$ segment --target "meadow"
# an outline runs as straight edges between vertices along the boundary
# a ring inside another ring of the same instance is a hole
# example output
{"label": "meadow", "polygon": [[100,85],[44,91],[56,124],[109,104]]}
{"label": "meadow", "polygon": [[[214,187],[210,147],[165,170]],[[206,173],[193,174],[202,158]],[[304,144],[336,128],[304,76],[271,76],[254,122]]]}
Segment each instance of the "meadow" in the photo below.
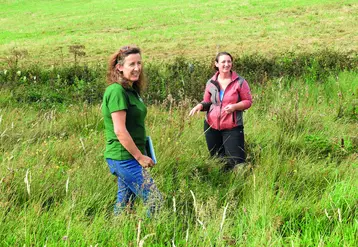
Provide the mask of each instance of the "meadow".
{"label": "meadow", "polygon": [[6,57],[11,55],[12,49],[26,50],[27,58],[23,63],[30,62],[49,65],[65,64],[73,61],[73,54],[69,53],[69,45],[84,45],[86,54],[81,60],[90,63],[104,62],[110,54],[120,46],[134,43],[142,48],[145,60],[166,60],[179,56],[201,59],[212,58],[218,50],[226,49],[236,55],[260,53],[270,56],[289,51],[294,52],[313,52],[327,47],[339,51],[358,51],[357,28],[358,4],[353,0],[304,0],[294,1],[268,0],[264,1],[258,0],[243,1],[185,0],[178,2],[163,0],[150,1],[146,0],[126,1],[105,0],[101,1],[66,1],[56,0],[50,1],[0,0],[0,52],[1,64],[6,63]]}
{"label": "meadow", "polygon": [[[354,1],[225,1],[183,1],[179,2],[159,1],[38,1],[1,1],[0,36],[1,69],[0,74],[0,246],[290,246],[357,246],[358,240],[358,110],[357,31],[355,26],[358,6]],[[142,47],[150,85],[143,96],[148,105],[147,130],[153,140],[158,162],[150,171],[163,196],[163,204],[160,214],[151,218],[146,217],[144,204],[138,200],[133,211],[114,216],[113,209],[117,187],[104,159],[104,130],[100,99],[103,92],[106,57],[120,45],[134,42]],[[203,133],[204,113],[188,118],[189,109],[200,100],[206,79],[211,74],[210,59],[222,47],[235,54],[235,70],[248,79],[255,104],[244,113],[246,145],[248,157],[246,166],[228,173],[222,172],[222,162],[209,158]],[[75,61],[68,48],[75,44],[84,45],[86,54]],[[245,40],[235,37],[238,32]]]}
{"label": "meadow", "polygon": [[104,144],[103,124],[99,105],[75,104],[64,109],[39,110],[31,106],[1,107],[1,192],[0,237],[2,246],[141,246],[138,242],[145,240],[145,246],[354,246],[357,242],[357,167],[357,150],[358,146],[356,110],[358,81],[356,72],[342,72],[336,77],[331,77],[323,84],[308,84],[302,80],[293,81],[288,88],[285,79],[273,80],[264,86],[253,86],[255,106],[245,113],[248,160],[246,168],[232,173],[222,173],[220,162],[208,159],[202,128],[203,115],[192,118],[188,117],[190,102],[175,102],[150,107],[147,122],[147,128],[155,144],[158,162],[151,172],[164,197],[164,206],[157,218],[146,219],[140,200],[137,204],[135,213],[113,217],[112,210],[116,192],[116,183],[103,159]]}

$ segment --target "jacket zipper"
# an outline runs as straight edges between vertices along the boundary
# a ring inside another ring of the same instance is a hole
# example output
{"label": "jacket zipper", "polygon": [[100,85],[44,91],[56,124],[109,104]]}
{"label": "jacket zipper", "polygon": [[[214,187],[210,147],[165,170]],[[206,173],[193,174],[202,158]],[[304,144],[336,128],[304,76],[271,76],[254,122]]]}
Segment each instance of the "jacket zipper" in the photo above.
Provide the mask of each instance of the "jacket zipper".
{"label": "jacket zipper", "polygon": [[219,95],[220,107],[220,111],[218,121],[218,130],[221,130],[220,126],[220,122],[222,114],[222,102],[224,98],[226,89],[230,84],[230,82],[225,89],[223,93],[222,100],[220,97],[220,89],[219,91]]}
{"label": "jacket zipper", "polygon": [[221,112],[222,108],[222,103],[220,100],[220,110],[218,120],[218,130],[222,130],[220,128]]}
{"label": "jacket zipper", "polygon": [[220,94],[219,92],[220,107],[220,112],[218,126],[219,131],[220,129],[220,123],[222,112],[222,102],[224,98],[226,90],[230,85],[232,83],[236,81],[238,79],[234,79],[236,80],[231,81],[227,86],[224,91],[223,94],[222,101],[220,98]]}
{"label": "jacket zipper", "polygon": [[[218,120],[218,130],[222,130],[220,128],[220,123],[222,112],[222,101],[220,98],[220,87],[218,84],[217,86],[214,84],[218,89],[219,90],[219,94],[218,96],[220,104],[220,110]],[[230,84],[238,80],[240,78],[238,78],[234,80],[229,83],[225,89],[223,94],[223,98],[222,99],[224,99],[226,88],[229,87]]]}

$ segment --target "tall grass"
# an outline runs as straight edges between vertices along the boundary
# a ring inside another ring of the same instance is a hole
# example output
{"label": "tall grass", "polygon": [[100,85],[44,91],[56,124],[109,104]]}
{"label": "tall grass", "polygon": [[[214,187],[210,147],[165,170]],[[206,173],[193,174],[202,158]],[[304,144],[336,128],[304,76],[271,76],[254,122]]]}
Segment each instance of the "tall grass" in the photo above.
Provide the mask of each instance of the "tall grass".
{"label": "tall grass", "polygon": [[4,103],[0,111],[0,223],[0,246],[230,246],[353,246],[357,245],[358,225],[357,219],[358,207],[357,173],[358,165],[357,108],[358,82],[356,72],[342,72],[334,76],[328,77],[325,83],[312,83],[308,77],[294,80],[286,77],[269,80],[261,84],[251,84],[255,104],[245,114],[245,130],[248,159],[246,168],[230,173],[222,173],[220,161],[209,159],[203,134],[203,114],[189,119],[188,112],[192,103],[187,100],[173,100],[149,107],[147,129],[152,137],[157,154],[158,163],[151,172],[164,197],[164,205],[160,215],[150,219],[146,218],[144,207],[140,201],[136,202],[136,213],[112,216],[112,207],[115,200],[116,184],[103,158],[104,145],[103,124],[99,104],[74,104],[62,109],[56,107],[39,111],[34,105],[20,104],[13,106]]}

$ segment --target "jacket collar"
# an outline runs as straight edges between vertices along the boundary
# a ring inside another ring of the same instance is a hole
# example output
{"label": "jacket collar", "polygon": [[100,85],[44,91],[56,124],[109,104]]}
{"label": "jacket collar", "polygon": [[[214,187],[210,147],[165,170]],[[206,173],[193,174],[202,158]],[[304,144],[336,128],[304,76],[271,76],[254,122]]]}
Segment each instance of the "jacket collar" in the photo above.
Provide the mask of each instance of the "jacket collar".
{"label": "jacket collar", "polygon": [[[235,80],[239,79],[239,75],[234,71],[231,71],[231,81],[235,81]],[[219,75],[219,71],[217,71],[213,76],[211,79],[213,81],[217,81]]]}

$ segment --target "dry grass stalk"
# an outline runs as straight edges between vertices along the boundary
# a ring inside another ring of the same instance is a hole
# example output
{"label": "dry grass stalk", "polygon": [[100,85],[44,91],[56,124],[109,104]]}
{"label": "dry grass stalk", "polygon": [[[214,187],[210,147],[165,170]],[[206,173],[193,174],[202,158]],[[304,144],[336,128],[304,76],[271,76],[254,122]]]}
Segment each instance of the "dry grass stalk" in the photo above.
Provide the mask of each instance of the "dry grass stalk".
{"label": "dry grass stalk", "polygon": [[330,221],[331,217],[331,215],[330,217],[326,209],[324,211],[326,216]]}
{"label": "dry grass stalk", "polygon": [[141,226],[141,221],[143,220],[139,219],[137,231],[137,246],[139,246],[140,240]]}
{"label": "dry grass stalk", "polygon": [[80,139],[81,145],[83,149],[84,153],[86,151],[85,148],[82,136]]}
{"label": "dry grass stalk", "polygon": [[196,199],[194,194],[192,190],[190,190],[191,194],[193,198],[194,209],[195,211],[195,215],[198,219],[197,208]]}
{"label": "dry grass stalk", "polygon": [[152,233],[147,235],[142,239],[141,239],[138,246],[141,247],[143,247],[145,241],[148,237],[156,235],[154,234],[156,233]]}
{"label": "dry grass stalk", "polygon": [[220,226],[220,233],[222,233],[223,228],[226,216],[226,212],[229,204],[228,202],[224,209],[222,220]]}
{"label": "dry grass stalk", "polygon": [[28,195],[30,196],[30,186],[29,175],[30,177],[29,169],[27,169],[26,174],[24,179],[24,183],[25,182]]}
{"label": "dry grass stalk", "polygon": [[176,212],[176,201],[174,195],[173,197],[173,210],[175,214]]}
{"label": "dry grass stalk", "polygon": [[199,222],[199,223],[205,231],[206,229],[204,223],[198,219],[197,218],[197,222]]}
{"label": "dry grass stalk", "polygon": [[338,211],[338,218],[340,223],[342,223],[341,212],[339,207],[337,211]]}
{"label": "dry grass stalk", "polygon": [[186,243],[188,243],[189,235],[189,226],[186,231],[186,238],[185,236]]}
{"label": "dry grass stalk", "polygon": [[69,176],[66,182],[66,196],[68,194],[69,182]]}

